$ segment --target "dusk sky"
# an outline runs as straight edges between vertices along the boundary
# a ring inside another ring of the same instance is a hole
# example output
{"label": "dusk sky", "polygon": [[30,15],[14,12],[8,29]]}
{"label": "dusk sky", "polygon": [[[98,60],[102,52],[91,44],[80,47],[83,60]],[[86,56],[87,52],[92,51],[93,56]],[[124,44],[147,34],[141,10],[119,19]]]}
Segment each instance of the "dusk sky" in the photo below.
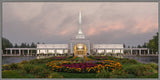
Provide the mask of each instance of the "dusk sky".
{"label": "dusk sky", "polygon": [[26,2],[13,2],[6,2],[4,3],[3,4],[3,32],[2,36],[10,40],[13,44],[17,43],[19,44],[23,42],[29,43],[34,42],[38,42],[42,43],[42,42],[50,44],[61,43],[69,43],[71,38],[75,36],[77,34],[79,25],[78,22],[78,17],[80,9],[81,9],[82,13],[82,27],[83,33],[87,36],[85,37],[91,41],[91,43],[104,43],[109,44],[120,43],[132,46],[136,46],[139,44],[143,44],[144,42],[148,42],[158,31],[158,3],[152,2],[77,2],[79,3],[73,2]]}

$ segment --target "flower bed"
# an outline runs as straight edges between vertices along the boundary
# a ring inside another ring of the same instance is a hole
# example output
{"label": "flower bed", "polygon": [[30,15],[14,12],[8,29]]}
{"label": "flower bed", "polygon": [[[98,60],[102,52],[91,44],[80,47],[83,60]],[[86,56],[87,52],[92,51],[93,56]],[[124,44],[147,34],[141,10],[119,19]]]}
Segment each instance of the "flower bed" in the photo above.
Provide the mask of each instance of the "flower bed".
{"label": "flower bed", "polygon": [[48,62],[46,65],[51,69],[54,71],[59,72],[74,72],[72,73],[76,72],[80,72],[91,73],[96,73],[96,72],[98,73],[102,70],[111,71],[109,72],[116,70],[120,70],[122,67],[122,65],[118,62],[113,61],[109,60],[106,60],[102,61],[89,62],[81,63],[74,63],[70,61],[62,61],[58,63],[57,63],[54,61]]}
{"label": "flower bed", "polygon": [[103,56],[95,56],[96,61],[97,60],[99,60],[104,59],[102,60],[107,59],[109,59],[107,57]]}
{"label": "flower bed", "polygon": [[59,60],[68,58],[65,56],[63,57],[53,57],[54,60],[58,60],[57,59]]}

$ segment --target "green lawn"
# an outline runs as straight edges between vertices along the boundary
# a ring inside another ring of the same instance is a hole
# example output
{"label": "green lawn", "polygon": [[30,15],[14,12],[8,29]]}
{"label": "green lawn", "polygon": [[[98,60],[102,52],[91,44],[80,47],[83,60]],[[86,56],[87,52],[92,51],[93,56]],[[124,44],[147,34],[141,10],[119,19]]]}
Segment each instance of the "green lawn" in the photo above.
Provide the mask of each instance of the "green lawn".
{"label": "green lawn", "polygon": [[60,74],[65,78],[96,78],[96,73],[71,73],[59,72],[59,74]]}
{"label": "green lawn", "polygon": [[22,72],[14,70],[5,70],[7,71],[2,71],[2,77],[5,78],[34,78],[34,75],[28,74],[22,74]]}
{"label": "green lawn", "polygon": [[[48,68],[46,65],[47,62],[53,61],[53,57],[51,58],[41,59],[37,60],[37,59],[29,61],[23,61],[20,63],[5,65],[2,66],[2,77],[5,78],[158,78],[158,65],[154,63],[145,64],[137,62],[138,61],[126,59],[122,59],[111,57],[106,56],[108,60],[111,60],[120,62],[122,65],[122,69],[117,71],[111,72],[107,72],[103,71],[99,73],[75,73],[59,72],[55,72]],[[82,62],[86,59],[83,59],[78,57],[74,60]],[[73,58],[74,57],[69,57],[69,58],[61,60],[59,61],[63,61],[73,59],[70,61],[74,61]],[[89,56],[88,58],[96,60],[96,58]],[[101,60],[103,60],[102,58]]]}

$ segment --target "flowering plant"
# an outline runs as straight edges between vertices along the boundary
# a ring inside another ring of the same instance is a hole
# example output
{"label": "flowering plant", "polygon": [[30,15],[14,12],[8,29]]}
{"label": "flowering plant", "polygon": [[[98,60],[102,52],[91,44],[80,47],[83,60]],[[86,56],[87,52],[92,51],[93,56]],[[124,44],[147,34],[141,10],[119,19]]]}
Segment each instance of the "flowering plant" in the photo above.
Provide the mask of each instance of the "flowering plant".
{"label": "flowering plant", "polygon": [[109,58],[105,57],[106,56],[95,56],[95,58],[96,60],[105,59],[105,60]]}
{"label": "flowering plant", "polygon": [[61,59],[66,59],[68,57],[65,56],[63,57],[53,57],[54,60]]}
{"label": "flowering plant", "polygon": [[110,71],[119,70],[123,67],[122,66],[119,62],[117,62],[110,60],[105,60],[103,61],[90,61],[83,63],[77,63],[70,61],[63,61],[59,62],[53,61],[47,63],[46,65],[51,69],[54,71],[61,72],[80,72],[93,73],[97,72],[98,73],[102,70]]}

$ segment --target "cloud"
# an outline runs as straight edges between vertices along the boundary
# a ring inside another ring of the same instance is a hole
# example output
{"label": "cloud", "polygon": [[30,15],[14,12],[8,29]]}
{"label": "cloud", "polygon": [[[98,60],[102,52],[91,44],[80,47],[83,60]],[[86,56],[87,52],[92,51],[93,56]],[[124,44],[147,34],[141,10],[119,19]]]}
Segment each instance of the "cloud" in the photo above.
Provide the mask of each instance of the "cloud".
{"label": "cloud", "polygon": [[[142,43],[147,40],[151,38],[158,30],[158,4],[156,3],[135,3],[137,2],[130,3],[126,3],[101,2],[92,3],[88,2],[83,3],[83,2],[78,3],[74,2],[67,3],[63,2],[56,2],[48,3],[50,2],[25,3],[27,2],[21,3],[9,3],[5,2],[7,3],[3,3],[3,36],[7,37],[10,40],[14,43],[23,42],[33,42],[31,41],[37,42],[60,43],[64,43],[68,41],[73,36],[77,34],[79,24],[78,23],[78,15],[80,8],[82,11],[82,27],[83,31],[91,41],[95,42],[110,43],[123,43],[132,44],[141,43],[137,41],[137,40],[142,37],[146,37],[140,42]],[[129,40],[135,43],[132,43],[127,40]]]}

